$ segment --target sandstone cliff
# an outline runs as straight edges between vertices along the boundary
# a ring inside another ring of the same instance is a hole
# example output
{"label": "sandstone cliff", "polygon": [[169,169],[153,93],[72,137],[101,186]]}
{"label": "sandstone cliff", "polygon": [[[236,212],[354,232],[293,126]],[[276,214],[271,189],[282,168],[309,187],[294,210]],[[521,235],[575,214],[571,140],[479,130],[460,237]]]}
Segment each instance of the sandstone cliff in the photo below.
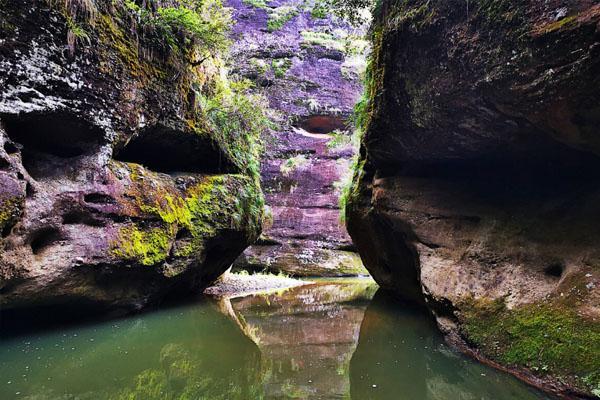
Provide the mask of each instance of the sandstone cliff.
{"label": "sandstone cliff", "polygon": [[474,355],[507,368],[528,381],[568,397],[600,396],[600,224],[599,189],[600,157],[600,111],[600,3],[591,0],[467,1],[398,1],[380,3],[371,34],[374,48],[368,79],[368,100],[362,112],[364,127],[360,160],[347,208],[348,228],[366,266],[380,285],[414,301],[427,303],[450,340]]}
{"label": "sandstone cliff", "polygon": [[200,8],[190,9],[173,2],[121,2],[105,1],[0,1],[0,230],[0,306],[4,312],[40,306],[59,306],[82,310],[134,310],[167,297],[197,292],[217,278],[260,233],[263,201],[258,181],[258,151],[254,120],[244,119],[249,109],[259,109],[258,99],[245,97],[244,89],[225,79],[222,57],[226,50],[227,11],[217,2],[203,2]]}
{"label": "sandstone cliff", "polygon": [[333,276],[366,273],[340,218],[338,202],[340,183],[347,174],[354,151],[349,140],[348,118],[362,89],[360,77],[367,45],[360,30],[318,8],[319,3],[301,0],[285,0],[270,2],[231,0],[227,3],[235,9],[234,16],[236,23],[233,31],[235,70],[247,78],[252,79],[268,99],[271,107],[279,113],[280,119],[272,134],[264,136],[266,150],[261,171],[266,200],[272,215],[271,220],[259,242],[249,248],[235,265],[241,268],[287,273],[300,276]]}

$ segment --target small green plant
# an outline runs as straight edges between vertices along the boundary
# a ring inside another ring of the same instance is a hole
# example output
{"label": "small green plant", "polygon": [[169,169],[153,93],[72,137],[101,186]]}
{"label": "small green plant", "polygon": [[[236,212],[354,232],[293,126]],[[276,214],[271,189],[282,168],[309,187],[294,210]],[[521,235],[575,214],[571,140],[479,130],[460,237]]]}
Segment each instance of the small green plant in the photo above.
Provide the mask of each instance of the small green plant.
{"label": "small green plant", "polygon": [[310,31],[301,31],[302,39],[303,39],[302,44],[304,46],[310,46],[314,45],[321,46],[326,48],[340,51],[344,51],[344,40],[341,38],[335,36],[331,33],[326,32]]}
{"label": "small green plant", "polygon": [[292,6],[285,5],[272,9],[269,13],[268,17],[267,28],[269,32],[273,32],[278,30],[282,28],[286,23],[300,13],[296,7]]}
{"label": "small green plant", "polygon": [[67,36],[67,44],[72,55],[78,43],[90,43],[89,33],[87,32],[86,27],[93,25],[98,11],[96,6],[93,0],[47,0],[48,4],[53,8],[59,11],[63,16],[68,29]]}
{"label": "small green plant", "polygon": [[328,149],[333,150],[347,147],[353,144],[352,135],[350,135],[348,131],[335,130],[330,133],[330,139],[327,144]]}
{"label": "small green plant", "polygon": [[[216,134],[220,135],[223,141],[229,143],[233,153],[232,156],[237,159],[251,159],[250,163],[247,167],[250,173],[255,179],[259,179],[260,171],[259,159],[262,148],[261,136],[267,130],[273,127],[266,98],[260,94],[251,92],[253,85],[249,80],[231,81],[225,78],[220,78],[216,82],[212,95],[199,94],[199,107]],[[248,151],[254,154],[248,158]]]}
{"label": "small green plant", "polygon": [[268,4],[269,0],[243,0],[243,3],[256,8],[263,9],[268,9]]}
{"label": "small green plant", "polygon": [[262,59],[258,58],[251,58],[249,61],[250,66],[254,69],[253,70],[262,75],[266,74],[269,69],[269,67],[266,61]]}
{"label": "small green plant", "polygon": [[304,101],[306,105],[311,112],[317,112],[321,107],[321,106],[318,100],[314,98],[309,98]]}
{"label": "small green plant", "polygon": [[281,58],[283,59],[276,59],[272,60],[272,64],[271,64],[274,74],[276,78],[283,78],[286,74],[289,69],[292,65],[292,61],[290,59],[286,58]]}
{"label": "small green plant", "polygon": [[325,1],[321,0],[315,0],[315,2],[310,12],[311,12],[311,17],[317,19],[322,19],[327,18],[327,17],[329,13],[329,9]]}
{"label": "small green plant", "polygon": [[290,158],[283,162],[280,166],[280,172],[286,177],[299,168],[307,164],[308,160],[305,155],[299,154]]}
{"label": "small green plant", "polygon": [[230,42],[227,34],[232,24],[230,10],[222,6],[221,0],[207,0],[199,2],[188,0],[182,0],[174,5],[163,7],[157,5],[155,0],[149,2],[143,7],[132,0],[125,0],[124,5],[138,23],[142,38],[148,43],[168,53],[177,52],[187,54],[191,64],[198,64],[210,56],[217,56],[228,50]]}

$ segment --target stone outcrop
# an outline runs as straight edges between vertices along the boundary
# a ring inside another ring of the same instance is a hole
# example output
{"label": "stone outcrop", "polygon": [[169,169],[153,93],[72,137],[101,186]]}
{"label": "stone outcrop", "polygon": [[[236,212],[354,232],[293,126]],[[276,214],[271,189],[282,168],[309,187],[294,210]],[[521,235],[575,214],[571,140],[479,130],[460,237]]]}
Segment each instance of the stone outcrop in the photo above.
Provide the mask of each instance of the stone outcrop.
{"label": "stone outcrop", "polygon": [[[236,263],[238,269],[281,271],[298,276],[333,276],[366,273],[340,218],[338,202],[340,192],[338,184],[344,179],[354,152],[349,142],[348,119],[361,92],[360,72],[366,50],[366,42],[360,38],[361,31],[356,30],[344,22],[310,8],[307,2],[295,0],[273,1],[267,5],[257,2],[230,0],[227,4],[234,8],[235,27],[233,31],[235,71],[254,81],[268,99],[271,107],[279,113],[280,121],[271,134],[264,138],[266,148],[261,173],[267,204],[272,212],[272,222],[259,241],[248,249]],[[334,136],[341,140],[339,145],[331,146]],[[342,132],[335,136],[330,134],[336,130]]]}
{"label": "stone outcrop", "polygon": [[529,382],[568,397],[600,396],[600,254],[599,159],[600,93],[600,4],[596,1],[426,1],[389,1],[378,8],[371,35],[374,49],[367,90],[369,101],[362,113],[366,122],[359,163],[347,210],[348,229],[369,271],[380,285],[410,300],[427,304],[450,341],[476,357],[507,369]]}
{"label": "stone outcrop", "polygon": [[227,132],[212,123],[198,101],[213,96],[222,77],[220,62],[215,56],[196,64],[182,44],[169,50],[158,48],[145,35],[155,34],[120,1],[65,2],[75,9],[62,8],[62,2],[25,2],[2,1],[0,9],[0,186],[0,307],[5,313],[38,306],[59,306],[63,309],[132,311],[170,296],[198,293],[226,270],[235,259],[260,234],[263,199],[252,165],[257,163],[253,139],[241,131]]}

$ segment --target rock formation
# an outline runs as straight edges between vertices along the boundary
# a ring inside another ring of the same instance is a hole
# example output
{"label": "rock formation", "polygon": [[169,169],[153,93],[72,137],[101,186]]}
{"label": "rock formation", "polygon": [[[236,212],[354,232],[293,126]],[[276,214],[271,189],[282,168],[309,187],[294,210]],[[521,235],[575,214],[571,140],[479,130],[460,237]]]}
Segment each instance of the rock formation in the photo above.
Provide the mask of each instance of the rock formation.
{"label": "rock formation", "polygon": [[264,138],[266,149],[261,174],[267,203],[272,213],[272,225],[265,227],[265,231],[258,243],[250,247],[238,261],[236,267],[253,270],[268,270],[306,276],[316,275],[330,276],[366,273],[339,216],[339,184],[347,173],[354,152],[349,141],[348,118],[361,92],[360,74],[367,46],[359,32],[343,21],[327,15],[324,10],[308,7],[309,2],[294,0],[270,2],[229,0],[228,4],[235,9],[234,46],[235,71],[257,83],[266,96],[272,108],[280,113],[280,122],[269,137]]}
{"label": "rock formation", "polygon": [[[40,306],[58,306],[84,310],[134,310],[171,295],[179,296],[198,291],[218,277],[260,233],[263,201],[254,165],[258,163],[252,134],[220,125],[211,115],[205,103],[222,101],[227,94],[220,58],[214,53],[202,60],[202,46],[188,47],[192,40],[181,27],[152,24],[156,16],[134,4],[108,1],[92,2],[0,1],[0,228],[0,307],[5,312]],[[222,12],[219,7],[201,12]],[[172,47],[161,47],[166,40]],[[166,39],[155,35],[172,35]]]}
{"label": "rock formation", "polygon": [[427,303],[449,340],[480,359],[488,360],[545,389],[571,397],[600,396],[600,239],[599,136],[600,116],[600,3],[591,0],[467,1],[437,1],[414,0],[384,2],[377,8],[372,34],[374,51],[368,79],[368,102],[362,113],[365,123],[359,163],[347,210],[349,231],[369,271],[380,285],[416,302]]}

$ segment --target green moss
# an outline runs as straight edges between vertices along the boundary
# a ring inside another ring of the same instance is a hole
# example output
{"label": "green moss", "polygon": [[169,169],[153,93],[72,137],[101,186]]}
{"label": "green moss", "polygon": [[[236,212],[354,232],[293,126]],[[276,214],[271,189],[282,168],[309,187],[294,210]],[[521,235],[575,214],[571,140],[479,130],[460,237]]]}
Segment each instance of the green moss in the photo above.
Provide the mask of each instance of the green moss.
{"label": "green moss", "polygon": [[[262,192],[252,179],[243,175],[220,175],[206,177],[199,183],[189,188],[183,196],[165,191],[159,191],[151,196],[154,200],[148,201],[142,195],[136,196],[137,205],[141,212],[140,216],[146,220],[159,221],[161,227],[147,229],[138,225],[122,228],[116,241],[112,244],[113,254],[118,257],[136,261],[143,265],[155,265],[164,261],[168,255],[177,234],[183,229],[189,231],[191,238],[190,242],[175,249],[174,256],[190,256],[203,250],[206,239],[218,235],[219,231],[227,229],[247,232],[249,241],[260,234],[264,203]],[[141,190],[145,187],[139,182]]]}
{"label": "green moss", "polygon": [[326,19],[329,13],[329,9],[325,2],[321,1],[316,1],[310,12],[311,13],[311,17],[315,19]]}
{"label": "green moss", "polygon": [[20,214],[23,200],[23,198],[17,196],[15,197],[11,197],[0,201],[0,231],[14,223]]}
{"label": "green moss", "polygon": [[121,229],[118,240],[112,253],[116,256],[125,259],[137,260],[140,264],[148,266],[159,264],[165,260],[168,255],[171,239],[171,232],[169,228],[157,228],[141,229],[136,226],[129,226]]}
{"label": "green moss", "polygon": [[410,30],[416,32],[421,31],[424,27],[429,26],[438,12],[435,2],[428,0],[397,0],[392,6],[388,7],[387,14],[384,18],[378,17],[375,25],[387,32],[392,32],[402,30]]}
{"label": "green moss", "polygon": [[572,15],[559,20],[549,24],[543,26],[539,28],[539,31],[543,33],[548,33],[557,31],[562,29],[566,29],[577,25],[577,15]]}
{"label": "green moss", "polygon": [[568,381],[588,392],[600,388],[600,325],[577,314],[573,307],[568,307],[555,302],[525,305],[511,310],[506,309],[502,300],[492,301],[471,301],[461,305],[461,319],[464,323],[465,336],[489,356],[504,364],[513,365],[529,368],[539,374],[549,374]]}
{"label": "green moss", "polygon": [[519,40],[526,37],[529,30],[526,16],[527,6],[526,2],[517,2],[510,0],[477,0],[474,4],[474,14],[477,18],[476,21],[480,21],[484,24],[497,29],[502,29],[504,37],[499,39]]}
{"label": "green moss", "polygon": [[251,6],[257,8],[261,9],[265,9],[265,10],[269,8],[268,5],[269,0],[243,0],[243,3]]}

